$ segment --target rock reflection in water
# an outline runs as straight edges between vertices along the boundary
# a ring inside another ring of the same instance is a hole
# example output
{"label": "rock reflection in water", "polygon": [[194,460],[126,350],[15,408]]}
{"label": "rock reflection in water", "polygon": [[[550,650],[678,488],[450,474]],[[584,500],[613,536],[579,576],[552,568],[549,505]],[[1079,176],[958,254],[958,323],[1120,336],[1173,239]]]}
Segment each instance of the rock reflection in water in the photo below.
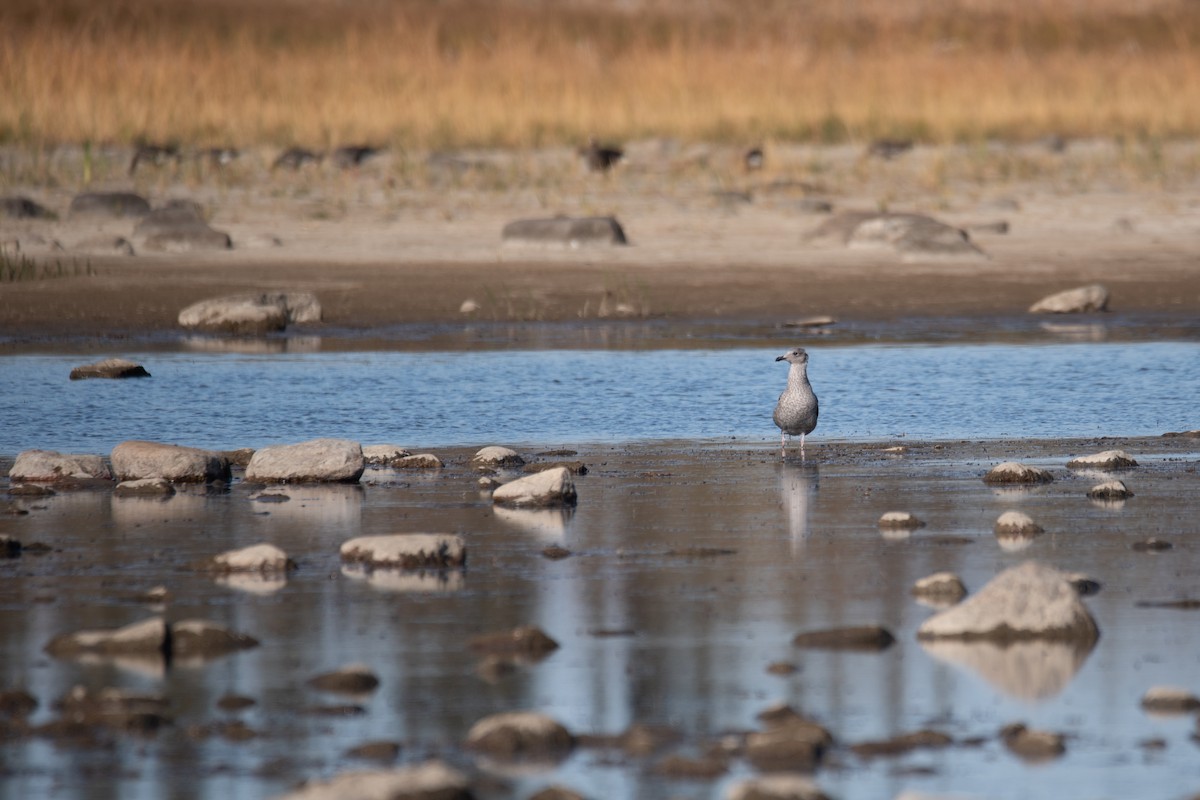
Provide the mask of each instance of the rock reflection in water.
{"label": "rock reflection in water", "polygon": [[249,594],[264,596],[276,593],[287,585],[287,580],[283,575],[252,573],[233,573],[226,575],[221,575],[214,578],[217,584],[224,587]]}
{"label": "rock reflection in water", "polygon": [[998,690],[1010,696],[1024,701],[1037,702],[1053,698],[1062,692],[1078,672],[1095,646],[1095,642],[1087,644],[1040,640],[1031,640],[1002,645],[984,641],[968,642],[953,640],[924,640],[919,643],[925,651],[938,660],[973,671]]}
{"label": "rock reflection in water", "polygon": [[351,579],[364,581],[373,588],[389,592],[406,593],[443,593],[460,591],[465,585],[464,573],[460,570],[427,570],[417,571],[394,569],[368,568],[358,564],[342,564],[341,574]]}
{"label": "rock reflection in water", "polygon": [[508,508],[496,505],[493,510],[497,519],[538,539],[550,543],[561,542],[566,536],[573,513],[571,508],[530,509]]}
{"label": "rock reflection in water", "polygon": [[197,336],[185,336],[182,341],[183,348],[187,351],[205,353],[221,353],[247,355],[272,355],[288,353],[320,353],[322,340],[320,336],[298,336],[282,338],[227,338],[215,336]]}
{"label": "rock reflection in water", "polygon": [[363,491],[359,485],[303,485],[272,488],[270,492],[286,495],[289,499],[285,502],[265,503],[254,501],[255,511],[269,519],[271,524],[308,525],[335,528],[344,531],[355,531],[361,526]]}

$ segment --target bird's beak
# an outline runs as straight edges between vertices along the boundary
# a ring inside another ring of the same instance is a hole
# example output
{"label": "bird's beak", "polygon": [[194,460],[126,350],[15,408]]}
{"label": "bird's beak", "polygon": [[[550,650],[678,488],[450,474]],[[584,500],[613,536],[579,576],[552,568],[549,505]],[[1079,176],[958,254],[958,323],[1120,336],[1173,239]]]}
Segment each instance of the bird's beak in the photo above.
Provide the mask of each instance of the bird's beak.
{"label": "bird's beak", "polygon": [[780,356],[775,359],[776,362],[785,360],[786,356]]}

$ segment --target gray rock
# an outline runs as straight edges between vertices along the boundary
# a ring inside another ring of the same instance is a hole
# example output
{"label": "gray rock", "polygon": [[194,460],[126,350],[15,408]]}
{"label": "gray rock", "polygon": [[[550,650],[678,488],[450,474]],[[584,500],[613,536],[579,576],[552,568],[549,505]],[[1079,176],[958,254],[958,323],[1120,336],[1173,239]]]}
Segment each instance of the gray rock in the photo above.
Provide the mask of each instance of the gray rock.
{"label": "gray rock", "polygon": [[201,619],[185,619],[170,624],[171,656],[186,659],[204,659],[258,646],[259,642],[252,637],[230,631],[222,626]]}
{"label": "gray rock", "polygon": [[959,576],[952,572],[939,572],[917,580],[910,591],[918,597],[943,600],[953,603],[966,596],[967,592],[965,586]]}
{"label": "gray rock", "polygon": [[25,219],[53,219],[57,216],[48,209],[28,198],[23,196],[6,196],[0,198],[0,218],[14,219],[18,220]]}
{"label": "gray rock", "polygon": [[77,479],[91,479],[112,480],[112,474],[100,456],[83,454],[63,454],[55,451],[39,450],[26,450],[18,454],[9,473],[10,480],[14,482],[53,482]]}
{"label": "gray rock", "polygon": [[547,715],[530,711],[515,711],[491,715],[476,722],[468,731],[465,744],[467,748],[483,753],[493,758],[508,760],[560,760],[570,752],[574,745],[574,737],[565,727]]}
{"label": "gray rock", "polygon": [[330,672],[317,675],[307,681],[308,685],[319,690],[324,691],[345,694],[365,694],[376,690],[380,683],[378,676],[365,666],[360,664],[351,664]]}
{"label": "gray rock", "polygon": [[115,629],[84,630],[55,637],[45,647],[46,652],[56,657],[67,658],[91,653],[103,655],[128,655],[165,654],[169,645],[169,632],[167,622],[161,617],[155,617]]}
{"label": "gray rock", "polygon": [[1041,468],[1010,461],[1003,462],[990,470],[983,478],[984,482],[990,484],[1036,484],[1052,482],[1053,478],[1049,472]]}
{"label": "gray rock", "polygon": [[771,708],[757,715],[767,728],[763,731],[748,733],[744,744],[745,757],[757,768],[766,771],[796,771],[811,772],[817,767],[826,752],[834,743],[834,737],[824,726],[804,718],[787,705]]}
{"label": "gray rock", "polygon": [[177,225],[146,236],[141,242],[141,249],[150,252],[175,253],[232,249],[232,241],[229,234],[212,228],[203,223]]}
{"label": "gray rock", "polygon": [[163,478],[146,478],[120,482],[114,489],[114,495],[118,497],[156,497],[167,498],[177,493],[171,482]]}
{"label": "gray rock", "polygon": [[210,571],[223,574],[236,573],[253,573],[275,575],[283,574],[296,569],[296,563],[281,549],[269,543],[260,543],[243,548],[226,551],[215,556],[204,564],[204,568]]}
{"label": "gray rock", "polygon": [[494,502],[503,505],[522,507],[544,507],[566,505],[574,505],[577,501],[577,495],[570,471],[564,467],[557,467],[517,479],[496,488],[492,496]]}
{"label": "gray rock", "polygon": [[877,248],[890,249],[901,255],[904,260],[922,260],[930,258],[973,259],[987,258],[985,254],[973,244],[965,231],[924,215],[903,213],[844,212],[831,218],[809,234],[809,241],[823,241],[841,244],[853,248]]}
{"label": "gray rock", "polygon": [[1129,490],[1123,482],[1118,480],[1111,480],[1095,485],[1089,489],[1087,496],[1092,499],[1105,500],[1123,500],[1133,496],[1133,492]]}
{"label": "gray rock", "polygon": [[470,800],[474,797],[467,778],[460,772],[439,761],[428,761],[424,763],[387,770],[366,770],[342,772],[327,780],[311,781],[285,794],[276,796],[276,800]]}
{"label": "gray rock", "polygon": [[829,796],[822,791],[812,778],[801,774],[782,773],[764,775],[746,779],[731,785],[725,795],[726,800],[829,800]]}
{"label": "gray rock", "polygon": [[86,192],[75,196],[72,200],[69,209],[69,215],[72,219],[83,218],[100,218],[117,219],[143,217],[151,211],[149,201],[139,195],[128,192]]}
{"label": "gray rock", "polygon": [[76,380],[96,378],[111,379],[117,379],[141,377],[151,377],[143,366],[129,360],[118,358],[112,358],[73,368],[69,375],[69,380]]}
{"label": "gray rock", "polygon": [[379,445],[366,445],[362,447],[364,460],[367,465],[378,466],[388,466],[412,454],[409,451],[396,445],[381,444]]}
{"label": "gray rock", "polygon": [[832,203],[826,200],[816,198],[804,197],[793,202],[788,206],[797,212],[807,214],[825,214],[832,213],[834,207]]}
{"label": "gray rock", "polygon": [[945,638],[1010,642],[1032,639],[1044,639],[1092,643],[1098,638],[1099,632],[1093,619],[1064,573],[1036,562],[1029,561],[1001,573],[972,596],[961,603],[926,620],[918,630],[918,639]]}
{"label": "gray rock", "polygon": [[449,534],[407,533],[403,534],[365,536],[349,539],[341,545],[340,552],[343,561],[363,564],[372,568],[439,569],[462,567],[466,565],[467,553],[465,542],[460,536]]}
{"label": "gray rock", "polygon": [[294,291],[290,292],[271,292],[220,297],[198,302],[182,310],[178,318],[179,326],[191,329],[240,335],[257,334],[283,330],[290,324],[320,322],[322,314],[321,305],[311,292]]}
{"label": "gray rock", "polygon": [[1027,536],[1033,536],[1043,533],[1044,529],[1035,523],[1030,516],[1022,512],[1009,510],[1001,514],[994,526],[994,533],[998,536],[1012,535]]}
{"label": "gray rock", "polygon": [[850,750],[856,755],[864,759],[883,757],[898,757],[919,749],[940,749],[953,744],[953,738],[946,734],[935,730],[923,729],[893,736],[884,740],[871,740],[850,745]]}
{"label": "gray rock", "polygon": [[1094,284],[1053,294],[1043,298],[1032,305],[1029,309],[1029,313],[1080,313],[1102,311],[1106,310],[1109,299],[1109,293],[1105,286]]}
{"label": "gray rock", "polygon": [[145,238],[183,226],[194,225],[207,225],[207,220],[200,205],[194,201],[182,200],[172,200],[162,207],[151,211],[140,218],[133,228],[134,237]]}
{"label": "gray rock", "polygon": [[392,462],[392,467],[400,469],[439,469],[443,467],[443,462],[436,455],[427,453],[404,456]]}
{"label": "gray rock", "polygon": [[895,640],[893,635],[885,628],[873,625],[833,628],[799,633],[792,640],[794,646],[810,648],[873,651],[883,650],[891,646]]}
{"label": "gray rock", "polygon": [[913,530],[924,527],[925,523],[909,512],[905,511],[889,511],[882,515],[878,523],[879,528],[887,528]]}
{"label": "gray rock", "polygon": [[246,468],[245,480],[252,483],[310,483],[319,482],[356,483],[366,469],[361,446],[356,442],[340,439],[317,439],[293,445],[278,445],[261,448],[255,452]]}
{"label": "gray rock", "polygon": [[1065,753],[1065,737],[1061,734],[1045,731],[1030,730],[1023,724],[1008,725],[1001,731],[1000,736],[1006,747],[1014,754],[1026,761],[1035,762],[1044,761],[1059,757]]}
{"label": "gray rock", "polygon": [[1165,686],[1156,686],[1148,690],[1141,699],[1141,705],[1144,710],[1151,713],[1174,714],[1192,713],[1200,709],[1200,697],[1182,688]]}
{"label": "gray rock", "polygon": [[541,659],[559,648],[559,644],[539,628],[532,626],[522,626],[510,631],[473,637],[468,644],[472,650],[482,653],[520,656],[532,659]]}
{"label": "gray rock", "polygon": [[214,452],[201,449],[144,441],[132,440],[119,443],[113,450],[110,457],[117,480],[126,481],[147,478],[159,478],[178,483],[205,483],[215,481],[229,482],[231,475],[228,459]]}
{"label": "gray rock", "polygon": [[1109,450],[1098,453],[1079,457],[1068,462],[1067,467],[1073,469],[1120,470],[1134,468],[1139,464],[1130,454],[1121,450]]}
{"label": "gray rock", "polygon": [[560,216],[553,218],[518,220],[505,225],[502,232],[503,242],[511,244],[536,245],[576,248],[587,246],[627,245],[627,240],[621,224],[614,217],[592,217],[576,218]]}
{"label": "gray rock", "polygon": [[471,458],[471,463],[476,466],[501,467],[518,467],[525,464],[524,459],[515,451],[509,448],[497,446],[489,446],[481,449]]}

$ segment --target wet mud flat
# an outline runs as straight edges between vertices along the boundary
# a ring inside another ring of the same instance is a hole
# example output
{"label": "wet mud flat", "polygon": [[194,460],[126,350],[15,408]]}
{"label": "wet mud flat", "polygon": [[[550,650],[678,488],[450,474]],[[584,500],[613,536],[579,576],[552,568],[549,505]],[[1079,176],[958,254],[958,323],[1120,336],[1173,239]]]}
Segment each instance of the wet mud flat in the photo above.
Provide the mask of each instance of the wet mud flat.
{"label": "wet mud flat", "polygon": [[[1195,713],[1148,714],[1139,703],[1152,686],[1179,686],[1196,694],[1200,561],[1196,549],[1198,438],[1173,436],[1138,439],[939,442],[810,442],[805,462],[767,441],[665,442],[579,447],[517,446],[529,463],[565,462],[575,469],[576,506],[535,510],[495,507],[466,448],[441,450],[439,470],[368,469],[358,485],[250,486],[237,476],[228,487],[180,488],[169,499],[115,496],[110,485],[58,489],[50,496],[7,496],[0,534],[22,543],[0,562],[4,783],[20,796],[273,795],[350,770],[401,767],[439,758],[461,771],[475,797],[530,797],[553,784],[589,797],[726,797],[744,781],[779,770],[804,772],[829,797],[889,797],[907,790],[981,797],[1119,794],[1166,798],[1197,791]],[[1031,559],[1089,577],[1100,589],[1084,599],[1101,633],[1096,643],[934,644],[918,642],[915,629],[934,612],[910,593],[917,579],[953,570],[973,593],[1006,568]],[[201,618],[257,639],[258,646],[210,658],[54,657],[43,649],[59,633],[124,626],[158,614],[170,621]],[[466,567],[432,570],[359,569],[341,562],[339,547],[354,536],[418,532],[458,534],[468,550]],[[518,710],[540,711],[570,731],[571,743],[534,760],[486,756],[464,745],[472,726],[491,715]],[[195,566],[218,553],[262,542],[278,545],[298,566],[284,576],[218,576]],[[156,698],[150,717],[72,717],[77,685],[94,694],[112,687]],[[831,734],[819,752],[798,747],[766,757],[752,739],[793,714]],[[883,626],[895,641],[851,649],[798,647],[797,633],[856,626]],[[1045,468],[1054,481],[1018,487],[991,487],[981,479],[992,466],[1010,460]],[[1066,467],[1072,458],[1113,448],[1131,453],[1139,464],[1116,473]],[[1012,746],[1014,722],[1061,736],[1060,749],[1031,756]],[[996,536],[996,518],[1013,509],[1029,515],[1044,532],[1027,536]],[[311,679],[356,663],[378,680],[331,685]],[[544,632],[558,647],[497,646],[526,625]],[[1124,501],[1088,499],[1090,488],[1116,477],[1134,493]],[[907,510],[925,524],[915,529],[880,528],[882,514]],[[522,473],[516,467],[492,476],[504,482]]]}

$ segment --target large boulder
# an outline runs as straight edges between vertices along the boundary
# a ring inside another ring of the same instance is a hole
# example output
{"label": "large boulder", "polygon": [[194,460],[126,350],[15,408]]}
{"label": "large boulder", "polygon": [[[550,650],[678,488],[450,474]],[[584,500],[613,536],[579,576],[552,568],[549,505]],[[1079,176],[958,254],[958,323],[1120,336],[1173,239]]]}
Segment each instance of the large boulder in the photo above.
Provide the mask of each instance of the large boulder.
{"label": "large boulder", "polygon": [[17,219],[53,219],[55,214],[31,199],[23,196],[6,196],[0,198],[0,218]]}
{"label": "large boulder", "polygon": [[1100,636],[1097,626],[1066,574],[1037,562],[1030,561],[1004,571],[983,587],[973,596],[925,621],[918,630],[919,639],[940,639],[983,640],[1003,643],[1034,639],[1060,640],[1087,643],[1093,642]]}
{"label": "large boulder", "polygon": [[69,380],[76,380],[96,378],[111,379],[117,379],[141,377],[150,377],[150,373],[141,365],[126,359],[116,358],[111,358],[73,368],[69,375]]}
{"label": "large boulder", "polygon": [[201,449],[146,441],[132,440],[116,445],[110,456],[114,472],[119,480],[128,481],[149,478],[159,478],[178,483],[205,483],[215,481],[229,482],[231,475],[228,459],[218,453]]}
{"label": "large boulder", "polygon": [[112,474],[100,456],[84,454],[64,454],[54,451],[34,449],[20,452],[17,456],[9,473],[11,482],[51,482],[82,479],[91,479],[112,480]]}
{"label": "large boulder", "polygon": [[370,568],[437,569],[464,567],[467,556],[465,541],[459,536],[451,534],[409,533],[403,534],[364,536],[351,539],[342,544],[340,551],[343,561],[361,564]]}
{"label": "large boulder", "polygon": [[522,507],[541,507],[565,505],[574,505],[578,499],[570,471],[564,467],[557,467],[514,480],[495,489],[493,493],[493,501],[498,504]]}
{"label": "large boulder", "polygon": [[70,203],[69,214],[71,218],[118,219],[142,217],[150,212],[151,208],[149,202],[139,195],[129,192],[86,192],[75,196]]}
{"label": "large boulder", "polygon": [[505,225],[502,232],[502,238],[505,243],[514,244],[577,248],[589,246],[627,245],[626,236],[619,222],[614,217],[591,217],[577,218],[559,216],[551,218],[518,220]]}
{"label": "large boulder", "polygon": [[1103,285],[1097,284],[1090,285],[1053,294],[1043,298],[1029,307],[1029,313],[1080,313],[1100,311],[1106,310],[1109,299],[1109,292]]}
{"label": "large boulder", "polygon": [[809,235],[810,240],[837,243],[852,248],[875,249],[889,249],[899,254],[906,261],[925,260],[930,258],[983,259],[987,255],[973,244],[965,231],[924,215],[907,213],[843,212],[826,221]]}
{"label": "large boulder", "polygon": [[470,800],[474,797],[467,778],[463,774],[439,761],[429,761],[424,763],[386,770],[364,770],[341,772],[326,780],[311,781],[285,794],[276,796],[276,800]]}
{"label": "large boulder", "polygon": [[361,446],[357,442],[341,439],[317,439],[296,444],[268,446],[257,450],[246,467],[245,480],[252,483],[356,483],[366,468]]}
{"label": "large boulder", "polygon": [[321,305],[311,292],[294,291],[290,292],[268,292],[220,297],[198,302],[182,310],[178,317],[178,324],[184,328],[237,335],[252,335],[284,330],[289,324],[319,322],[322,315]]}

